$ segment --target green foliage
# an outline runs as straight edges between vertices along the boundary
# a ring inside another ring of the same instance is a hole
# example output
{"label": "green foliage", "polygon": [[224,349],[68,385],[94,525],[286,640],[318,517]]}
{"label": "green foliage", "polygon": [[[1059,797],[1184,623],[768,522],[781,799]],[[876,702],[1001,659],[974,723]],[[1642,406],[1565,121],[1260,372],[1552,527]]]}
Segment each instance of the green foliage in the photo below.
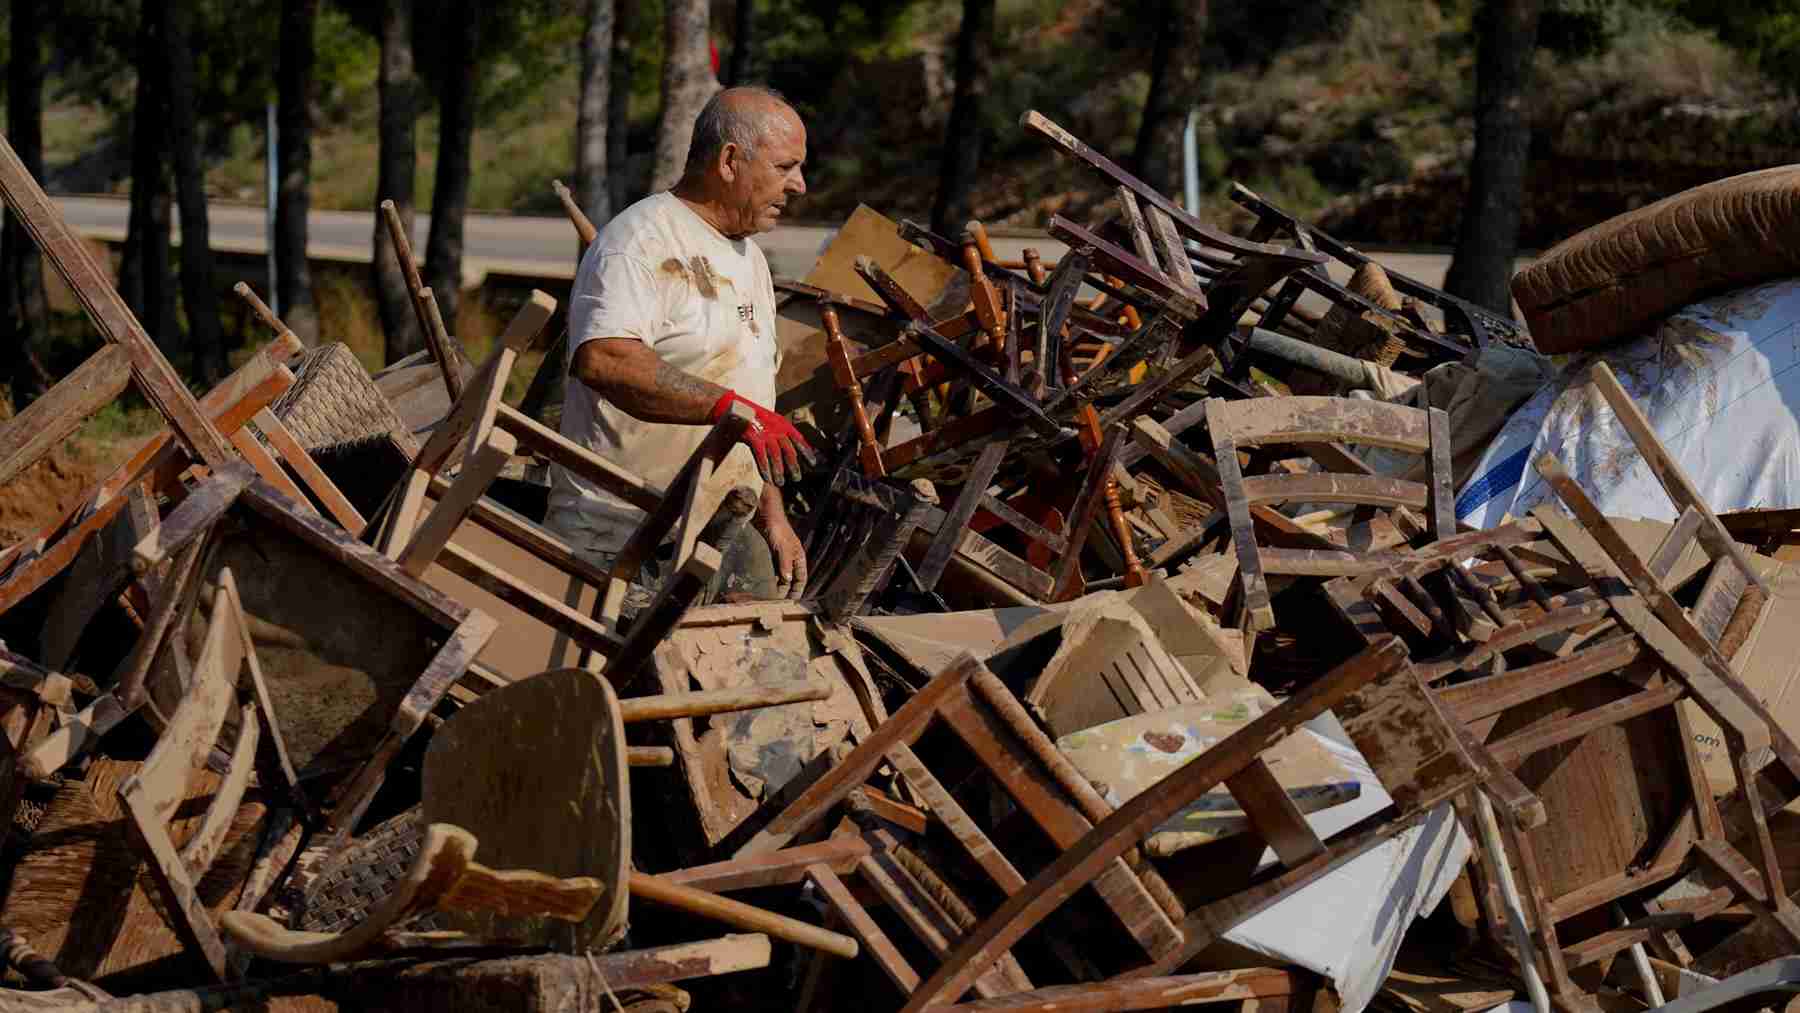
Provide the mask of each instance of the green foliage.
{"label": "green foliage", "polygon": [[1800,89],[1800,0],[1657,0],[1694,25],[1714,31],[1721,40],[1751,57],[1759,68],[1790,91]]}

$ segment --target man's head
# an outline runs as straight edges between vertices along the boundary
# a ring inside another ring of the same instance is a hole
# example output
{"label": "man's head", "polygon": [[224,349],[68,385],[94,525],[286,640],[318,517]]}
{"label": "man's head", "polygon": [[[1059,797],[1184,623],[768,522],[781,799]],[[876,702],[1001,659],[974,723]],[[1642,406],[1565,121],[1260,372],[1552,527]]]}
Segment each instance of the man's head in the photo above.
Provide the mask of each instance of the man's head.
{"label": "man's head", "polygon": [[796,111],[775,91],[755,85],[726,89],[714,95],[697,117],[681,184],[677,188],[683,198],[705,205],[719,230],[733,239],[774,229],[789,199],[806,193],[802,170],[806,156],[806,130]]}

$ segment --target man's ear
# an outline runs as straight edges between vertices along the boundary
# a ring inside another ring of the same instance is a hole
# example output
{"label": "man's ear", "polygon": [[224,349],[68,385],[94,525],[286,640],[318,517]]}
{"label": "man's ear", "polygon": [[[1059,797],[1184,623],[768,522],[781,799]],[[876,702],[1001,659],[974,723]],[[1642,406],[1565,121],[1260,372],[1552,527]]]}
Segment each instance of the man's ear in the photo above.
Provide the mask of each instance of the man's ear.
{"label": "man's ear", "polygon": [[726,182],[734,182],[738,170],[737,161],[742,149],[735,143],[727,142],[721,148],[718,157],[717,167],[720,177]]}

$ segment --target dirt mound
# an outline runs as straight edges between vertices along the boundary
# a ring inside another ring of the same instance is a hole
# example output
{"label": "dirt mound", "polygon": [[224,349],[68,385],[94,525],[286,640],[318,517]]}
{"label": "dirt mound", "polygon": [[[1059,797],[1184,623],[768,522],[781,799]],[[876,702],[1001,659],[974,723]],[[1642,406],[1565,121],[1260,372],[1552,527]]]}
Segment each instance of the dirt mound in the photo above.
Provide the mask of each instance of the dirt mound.
{"label": "dirt mound", "polygon": [[109,443],[95,443],[70,440],[0,489],[0,544],[8,544],[35,535],[45,526],[56,521],[76,505],[84,493],[102,478],[121,458],[125,450]]}

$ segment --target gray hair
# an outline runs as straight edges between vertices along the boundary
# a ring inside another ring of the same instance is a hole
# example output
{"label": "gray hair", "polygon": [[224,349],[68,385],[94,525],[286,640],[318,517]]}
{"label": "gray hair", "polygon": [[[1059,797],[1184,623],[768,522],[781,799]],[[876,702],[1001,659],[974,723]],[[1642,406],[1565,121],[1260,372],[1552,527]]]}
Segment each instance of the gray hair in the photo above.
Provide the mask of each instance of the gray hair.
{"label": "gray hair", "polygon": [[684,175],[692,176],[703,172],[716,160],[726,143],[735,144],[747,155],[753,155],[758,144],[774,125],[779,114],[767,104],[743,101],[751,95],[771,99],[781,107],[792,110],[791,103],[775,89],[760,85],[744,85],[718,91],[708,100],[696,119],[684,168]]}

